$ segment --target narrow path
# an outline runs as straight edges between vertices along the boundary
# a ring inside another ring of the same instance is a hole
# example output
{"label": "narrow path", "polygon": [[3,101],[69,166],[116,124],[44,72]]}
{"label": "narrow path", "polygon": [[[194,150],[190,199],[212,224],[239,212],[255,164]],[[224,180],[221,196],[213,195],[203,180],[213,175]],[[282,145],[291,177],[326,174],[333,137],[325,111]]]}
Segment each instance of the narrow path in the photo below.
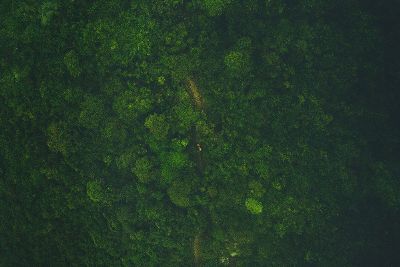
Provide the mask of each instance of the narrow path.
{"label": "narrow path", "polygon": [[194,260],[195,266],[199,266],[200,265],[201,253],[201,242],[200,233],[196,235],[194,240],[193,243],[193,250]]}
{"label": "narrow path", "polygon": [[[201,112],[205,112],[205,105],[203,97],[193,78],[188,77],[186,81],[187,83],[187,89],[190,96],[192,100],[193,105],[197,111]],[[204,169],[203,152],[202,154],[203,148],[203,144],[199,141],[199,137],[195,127],[192,127],[192,134],[191,139],[195,146],[196,152],[194,156],[195,156],[195,158],[196,166],[200,174],[201,176],[202,174]]]}
{"label": "narrow path", "polygon": [[204,108],[204,103],[203,98],[196,84],[192,78],[188,78],[187,80],[189,92],[194,103],[194,106],[199,110],[203,110]]}
{"label": "narrow path", "polygon": [[[200,176],[202,177],[204,175],[204,171],[206,164],[205,160],[203,158],[203,153],[204,147],[200,140],[199,135],[197,131],[195,126],[192,127],[191,139],[193,143],[195,151],[192,155],[194,156],[194,161]],[[206,113],[205,108],[206,104],[200,90],[197,86],[193,78],[188,77],[186,81],[187,83],[187,89],[189,93],[193,103],[194,108],[199,112]],[[202,243],[204,234],[201,230],[196,233],[195,234],[192,245],[193,250],[194,266],[202,266]],[[228,266],[236,266],[235,262],[230,260],[234,260],[234,258],[230,258],[229,261]],[[205,214],[208,218],[211,225],[211,218],[208,210],[204,210]]]}
{"label": "narrow path", "polygon": [[[192,100],[194,107],[199,111],[204,111],[204,101],[199,89],[195,82],[192,78],[187,78],[187,88]],[[195,127],[193,127],[192,138],[195,145],[196,153],[195,161],[198,169],[202,174],[204,166],[202,158],[202,146],[198,139],[198,134]],[[197,233],[194,238],[192,246],[193,246],[193,250],[194,264],[196,266],[201,266],[201,233]]]}

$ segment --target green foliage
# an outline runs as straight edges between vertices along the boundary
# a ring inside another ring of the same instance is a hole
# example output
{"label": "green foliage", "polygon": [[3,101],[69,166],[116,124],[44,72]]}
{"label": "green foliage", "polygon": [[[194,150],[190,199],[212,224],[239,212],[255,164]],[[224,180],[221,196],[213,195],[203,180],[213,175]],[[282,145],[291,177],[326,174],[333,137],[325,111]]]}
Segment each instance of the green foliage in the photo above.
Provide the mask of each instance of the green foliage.
{"label": "green foliage", "polygon": [[189,165],[188,155],[182,152],[176,151],[177,152],[173,152],[163,153],[161,156],[161,174],[164,179],[165,182],[168,183],[175,179],[179,178],[179,175],[182,170]]}
{"label": "green foliage", "polygon": [[178,100],[177,98],[178,103],[177,105],[173,107],[173,117],[176,124],[175,125],[175,131],[178,131],[180,133],[187,133],[191,127],[195,124],[195,122],[199,120],[199,113],[195,111],[195,110],[191,104],[191,100],[189,95],[186,91],[182,90],[179,90],[178,93]]}
{"label": "green foliage", "polygon": [[173,168],[179,169],[182,168],[187,165],[188,162],[187,155],[181,152],[171,152],[166,155],[168,164]]}
{"label": "green foliage", "polygon": [[131,16],[129,12],[122,12],[113,19],[105,18],[92,21],[86,24],[82,34],[82,45],[86,52],[94,57],[102,71],[112,67],[116,63],[125,67],[139,57],[145,57],[150,55],[151,47],[151,43],[150,36],[155,23],[152,19],[146,16],[142,11],[140,16]]}
{"label": "green foliage", "polygon": [[283,1],[279,0],[241,1],[224,0],[74,1],[45,0],[41,1],[0,1],[0,266],[192,266],[350,266],[400,266],[398,249],[400,240],[399,127],[399,50],[396,30],[400,28],[397,1],[317,1],[313,0]]}
{"label": "green foliage", "polygon": [[231,2],[231,0],[202,0],[202,2],[204,6],[205,9],[209,15],[214,16],[221,15],[223,12]]}
{"label": "green foliage", "polygon": [[396,178],[392,177],[392,174],[388,170],[390,169],[382,163],[378,163],[373,167],[374,171],[374,180],[376,192],[379,198],[385,203],[389,206],[394,207],[392,208],[399,209],[400,197],[399,182]]}
{"label": "green foliage", "polygon": [[258,214],[262,213],[263,209],[263,207],[262,203],[257,200],[253,198],[249,198],[245,200],[245,205],[247,209],[247,210],[253,214]]}
{"label": "green foliage", "polygon": [[102,137],[108,140],[120,143],[126,142],[125,141],[127,137],[127,130],[124,128],[122,124],[115,120],[111,120],[107,122],[106,122],[104,126],[101,130]]}
{"label": "green foliage", "polygon": [[252,179],[249,183],[250,194],[255,197],[257,198],[261,198],[265,193],[266,191],[261,183],[257,181],[253,180]]}
{"label": "green foliage", "polygon": [[101,99],[98,98],[93,96],[88,96],[86,98],[81,105],[81,111],[79,115],[79,121],[83,127],[91,129],[99,129],[102,122],[102,118],[104,117],[104,105]]}
{"label": "green foliage", "polygon": [[137,117],[147,113],[151,110],[153,103],[150,90],[145,88],[133,88],[133,90],[124,92],[116,98],[113,104],[113,107],[119,118],[127,123],[136,121]]}
{"label": "green foliage", "polygon": [[49,23],[53,16],[57,14],[58,7],[58,3],[53,1],[47,1],[43,3],[41,7],[40,14],[41,23],[42,25],[46,25]]}
{"label": "green foliage", "polygon": [[94,180],[96,181],[89,181],[86,186],[86,189],[87,195],[92,202],[98,203],[103,201],[105,197],[103,188],[100,181]]}
{"label": "green foliage", "polygon": [[136,161],[135,165],[132,170],[133,172],[138,178],[140,182],[146,183],[152,179],[152,166],[153,168],[151,161],[147,158],[143,157],[145,158],[141,158]]}
{"label": "green foliage", "polygon": [[76,77],[77,77],[80,75],[81,71],[77,55],[75,51],[71,50],[72,51],[67,52],[64,57],[64,63],[66,66],[71,76]]}
{"label": "green foliage", "polygon": [[224,63],[227,69],[228,73],[235,77],[243,77],[248,75],[251,70],[251,47],[252,49],[251,43],[251,39],[247,38],[241,38],[235,43],[235,48],[230,51],[225,55],[224,59]]}
{"label": "green foliage", "polygon": [[165,42],[167,46],[170,46],[172,51],[180,51],[186,48],[188,44],[187,38],[188,34],[188,30],[186,28],[185,24],[182,23],[175,26],[172,31],[167,34],[165,38]]}
{"label": "green foliage", "polygon": [[148,116],[145,121],[145,125],[156,139],[161,140],[165,139],[166,138],[168,134],[169,126],[167,123],[164,115],[153,114],[149,116]]}
{"label": "green foliage", "polygon": [[246,56],[246,55],[241,52],[235,51],[230,51],[225,57],[224,62],[229,71],[233,73],[234,74],[238,74],[242,71],[248,66],[249,60]]}
{"label": "green foliage", "polygon": [[187,207],[190,205],[190,201],[189,196],[191,189],[189,184],[180,181],[176,181],[168,188],[167,192],[169,197],[173,204],[177,205],[179,207]]}
{"label": "green foliage", "polygon": [[171,148],[175,151],[181,152],[187,147],[189,142],[188,141],[187,139],[173,139],[172,142]]}
{"label": "green foliage", "polygon": [[54,123],[53,123],[51,124],[50,124],[47,130],[48,139],[47,144],[50,149],[57,152],[61,152],[62,154],[66,154],[67,150],[67,145],[65,135],[62,126]]}

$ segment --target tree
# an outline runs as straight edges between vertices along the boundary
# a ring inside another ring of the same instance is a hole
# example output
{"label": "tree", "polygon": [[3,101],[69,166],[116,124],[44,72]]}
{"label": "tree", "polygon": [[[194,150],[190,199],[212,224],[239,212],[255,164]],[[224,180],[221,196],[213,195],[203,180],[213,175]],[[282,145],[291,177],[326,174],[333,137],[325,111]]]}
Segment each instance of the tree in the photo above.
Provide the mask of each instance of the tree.
{"label": "tree", "polygon": [[88,96],[81,105],[81,111],[79,115],[79,121],[83,127],[90,129],[99,129],[102,122],[102,118],[104,118],[104,105],[102,101],[98,98],[93,96]]}
{"label": "tree", "polygon": [[191,189],[189,184],[181,181],[176,181],[168,188],[167,192],[170,199],[175,205],[186,208],[190,205],[190,201],[189,196]]}
{"label": "tree", "polygon": [[115,100],[113,104],[113,108],[116,113],[120,119],[127,123],[135,122],[138,117],[147,113],[151,110],[153,103],[150,90],[146,88],[133,88],[133,90],[124,92],[118,96]]}
{"label": "tree", "polygon": [[81,71],[77,55],[75,51],[71,50],[72,51],[67,52],[65,56],[64,57],[64,63],[66,66],[71,76],[76,77],[77,77],[80,75]]}
{"label": "tree", "polygon": [[159,140],[163,140],[167,137],[169,128],[169,126],[167,123],[164,115],[153,114],[149,116],[148,116],[145,121],[145,125],[149,130],[151,132],[155,139]]}
{"label": "tree", "polygon": [[223,12],[231,2],[231,0],[202,0],[202,3],[205,9],[209,15],[214,16],[221,15]]}
{"label": "tree", "polygon": [[155,174],[152,173],[152,163],[148,158],[144,157],[142,158],[141,158],[136,161],[135,165],[132,170],[134,174],[138,177],[140,182],[146,183],[150,181],[153,177],[151,176]]}
{"label": "tree", "polygon": [[247,200],[246,198],[245,204],[246,208],[253,214],[259,214],[263,211],[263,207],[262,203],[253,198],[248,198]]}

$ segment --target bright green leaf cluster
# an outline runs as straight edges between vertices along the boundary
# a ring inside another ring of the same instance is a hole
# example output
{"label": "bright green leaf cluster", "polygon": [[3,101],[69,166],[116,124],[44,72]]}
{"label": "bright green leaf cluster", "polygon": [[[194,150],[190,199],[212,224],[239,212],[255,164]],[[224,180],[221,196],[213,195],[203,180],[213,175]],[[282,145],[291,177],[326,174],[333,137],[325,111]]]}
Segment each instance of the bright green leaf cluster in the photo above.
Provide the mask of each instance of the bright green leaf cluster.
{"label": "bright green leaf cluster", "polygon": [[262,203],[257,200],[253,198],[249,198],[245,200],[245,205],[248,211],[253,214],[258,214],[262,213],[263,209],[263,207]]}

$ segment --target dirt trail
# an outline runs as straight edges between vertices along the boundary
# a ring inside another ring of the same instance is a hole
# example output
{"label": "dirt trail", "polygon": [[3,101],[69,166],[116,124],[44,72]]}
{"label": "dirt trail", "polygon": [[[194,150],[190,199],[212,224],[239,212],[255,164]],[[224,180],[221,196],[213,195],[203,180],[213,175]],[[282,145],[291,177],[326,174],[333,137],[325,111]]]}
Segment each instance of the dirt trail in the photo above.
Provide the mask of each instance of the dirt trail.
{"label": "dirt trail", "polygon": [[[200,111],[204,111],[204,101],[202,96],[195,82],[192,78],[187,78],[187,88],[191,97],[193,104],[196,109]],[[194,127],[192,139],[195,145],[196,153],[196,157],[195,161],[198,169],[202,172],[203,168],[204,168],[203,164],[202,155],[202,146],[198,140],[198,135]],[[196,266],[201,266],[201,233],[197,233],[194,238],[192,246],[193,246],[193,250],[194,264]]]}
{"label": "dirt trail", "polygon": [[[202,95],[201,92],[195,82],[194,79],[189,77],[186,81],[187,83],[187,89],[193,104],[193,105],[196,110],[204,113],[205,111],[205,103]],[[192,127],[192,130],[191,139],[195,146],[196,153],[195,154],[195,158],[196,166],[200,173],[200,175],[202,175],[204,168],[204,164],[202,151],[203,149],[203,145],[199,140],[199,136],[196,130],[196,127]]]}
{"label": "dirt trail", "polygon": [[203,110],[204,106],[204,103],[203,98],[196,84],[192,78],[188,78],[187,80],[188,86],[189,91],[194,104],[196,108],[196,109]]}
{"label": "dirt trail", "polygon": [[[193,147],[195,150],[194,157],[194,161],[199,172],[200,177],[204,175],[204,169],[206,164],[203,158],[203,145],[200,141],[199,135],[197,131],[195,126],[193,126],[192,134],[191,138],[194,146]],[[187,85],[187,89],[189,93],[192,100],[194,106],[196,110],[201,112],[206,113],[205,108],[206,104],[202,95],[194,80],[190,77],[186,79]],[[204,236],[204,232],[200,230],[195,234],[192,245],[193,250],[194,266],[202,266],[202,240]],[[208,211],[205,211],[209,219],[209,223],[211,223],[210,215]],[[234,262],[230,262],[228,266],[236,266]]]}
{"label": "dirt trail", "polygon": [[201,253],[201,241],[200,234],[197,234],[193,242],[193,250],[194,260],[195,266],[199,266],[200,265]]}

